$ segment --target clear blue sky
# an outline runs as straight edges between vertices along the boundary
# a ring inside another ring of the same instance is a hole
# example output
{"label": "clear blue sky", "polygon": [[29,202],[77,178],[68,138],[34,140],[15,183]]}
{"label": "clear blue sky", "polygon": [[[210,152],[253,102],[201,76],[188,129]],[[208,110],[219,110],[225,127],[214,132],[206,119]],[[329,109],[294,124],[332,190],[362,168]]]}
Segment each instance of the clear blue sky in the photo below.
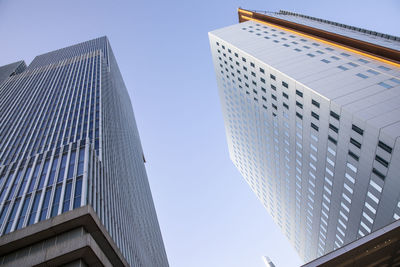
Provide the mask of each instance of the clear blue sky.
{"label": "clear blue sky", "polygon": [[400,35],[400,2],[396,0],[332,1],[259,1],[255,0],[239,1],[235,0],[171,1],[150,0],[144,1],[46,0],[0,0],[0,66],[22,59],[28,64],[36,55],[104,35],[108,36],[131,97],[147,162],[146,166],[168,256],[171,267],[263,267],[261,255],[268,255],[278,267],[299,265],[300,261],[296,254],[233,165],[229,159],[215,77],[209,48],[207,32],[219,28],[237,23],[237,7],[251,9],[277,11],[283,9],[396,35]]}

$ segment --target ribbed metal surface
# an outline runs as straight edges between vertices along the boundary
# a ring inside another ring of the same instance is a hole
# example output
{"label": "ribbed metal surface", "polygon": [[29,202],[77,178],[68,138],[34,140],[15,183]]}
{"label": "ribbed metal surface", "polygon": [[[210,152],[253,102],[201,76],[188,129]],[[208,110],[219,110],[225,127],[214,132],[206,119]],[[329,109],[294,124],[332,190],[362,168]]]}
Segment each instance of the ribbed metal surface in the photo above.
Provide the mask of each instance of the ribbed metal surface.
{"label": "ribbed metal surface", "polygon": [[154,207],[143,161],[143,154],[130,100],[109,43],[106,37],[102,37],[36,57],[25,71],[7,78],[0,86],[0,236],[26,226],[87,204],[92,205],[108,231],[131,266],[168,266],[166,255]]}

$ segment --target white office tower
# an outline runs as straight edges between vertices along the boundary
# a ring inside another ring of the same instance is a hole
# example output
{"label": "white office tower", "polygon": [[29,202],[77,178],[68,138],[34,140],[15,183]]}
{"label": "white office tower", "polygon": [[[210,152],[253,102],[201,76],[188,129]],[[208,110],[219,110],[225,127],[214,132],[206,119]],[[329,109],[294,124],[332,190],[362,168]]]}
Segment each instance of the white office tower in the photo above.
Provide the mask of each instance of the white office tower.
{"label": "white office tower", "polygon": [[284,11],[262,14],[239,9],[240,23],[210,32],[209,38],[217,79],[230,155],[232,161],[304,261],[310,261],[374,231],[400,218],[400,57],[400,38]]}

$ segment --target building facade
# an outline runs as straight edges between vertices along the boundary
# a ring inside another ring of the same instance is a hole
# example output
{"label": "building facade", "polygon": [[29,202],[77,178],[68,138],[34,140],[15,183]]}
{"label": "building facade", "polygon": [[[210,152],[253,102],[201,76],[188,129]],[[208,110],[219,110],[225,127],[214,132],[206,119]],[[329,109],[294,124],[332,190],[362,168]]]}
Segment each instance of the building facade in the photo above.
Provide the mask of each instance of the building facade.
{"label": "building facade", "polygon": [[307,262],[356,240],[400,218],[400,63],[400,38],[329,21],[283,11],[263,14],[246,10],[239,9],[239,19],[240,23],[210,32],[209,39],[219,90],[230,156],[232,161],[303,260]]}
{"label": "building facade", "polygon": [[8,234],[79,208],[90,205],[129,266],[169,266],[162,239],[144,165],[144,157],[129,96],[108,40],[105,36],[93,40],[37,56],[25,70],[14,73],[0,84],[0,234],[3,240]]}

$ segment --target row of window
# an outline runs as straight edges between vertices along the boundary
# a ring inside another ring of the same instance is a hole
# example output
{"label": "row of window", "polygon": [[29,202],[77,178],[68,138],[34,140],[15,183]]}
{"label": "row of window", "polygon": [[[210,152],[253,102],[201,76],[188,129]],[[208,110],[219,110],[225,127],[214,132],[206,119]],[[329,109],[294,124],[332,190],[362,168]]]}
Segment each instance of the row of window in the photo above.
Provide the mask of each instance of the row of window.
{"label": "row of window", "polygon": [[[4,203],[3,208],[0,214],[0,234],[5,234],[13,230],[13,223],[16,221],[15,229],[19,229],[25,225],[29,225],[47,218],[52,217],[57,215],[59,211],[59,205],[62,213],[70,209],[71,198],[73,201],[72,208],[80,207],[82,191],[81,191],[85,152],[83,146],[79,151],[73,150],[72,151],[46,158],[42,163],[41,158],[38,156],[29,160],[26,169],[22,163],[18,169],[13,169],[13,166],[8,173],[6,167],[2,171],[0,177],[1,192],[0,197],[0,203]],[[44,194],[42,203],[38,202]],[[74,184],[74,191],[72,196],[73,182]],[[61,204],[61,194],[63,199]],[[42,206],[39,210],[39,204]],[[78,152],[78,157],[75,156]]]}

